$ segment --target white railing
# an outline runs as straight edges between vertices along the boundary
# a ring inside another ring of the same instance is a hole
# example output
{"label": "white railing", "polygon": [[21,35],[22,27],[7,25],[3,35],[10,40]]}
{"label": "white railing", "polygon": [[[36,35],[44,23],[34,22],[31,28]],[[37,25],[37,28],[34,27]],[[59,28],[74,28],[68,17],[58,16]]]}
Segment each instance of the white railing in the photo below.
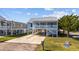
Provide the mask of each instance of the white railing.
{"label": "white railing", "polygon": [[58,26],[56,25],[35,25],[34,28],[58,28]]}
{"label": "white railing", "polygon": [[6,29],[10,29],[10,26],[0,26],[1,31],[2,30]]}
{"label": "white railing", "polygon": [[8,30],[13,29],[26,29],[24,28],[20,28],[8,26],[0,26],[0,30],[5,30],[10,29]]}

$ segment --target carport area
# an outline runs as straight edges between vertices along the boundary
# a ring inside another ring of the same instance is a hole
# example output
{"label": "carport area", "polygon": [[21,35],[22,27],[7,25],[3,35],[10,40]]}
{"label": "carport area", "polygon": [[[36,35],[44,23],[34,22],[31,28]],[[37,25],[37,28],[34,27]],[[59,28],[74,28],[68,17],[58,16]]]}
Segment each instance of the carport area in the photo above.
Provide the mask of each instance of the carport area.
{"label": "carport area", "polygon": [[46,36],[46,29],[34,29],[32,32],[32,34],[34,34],[42,36]]}

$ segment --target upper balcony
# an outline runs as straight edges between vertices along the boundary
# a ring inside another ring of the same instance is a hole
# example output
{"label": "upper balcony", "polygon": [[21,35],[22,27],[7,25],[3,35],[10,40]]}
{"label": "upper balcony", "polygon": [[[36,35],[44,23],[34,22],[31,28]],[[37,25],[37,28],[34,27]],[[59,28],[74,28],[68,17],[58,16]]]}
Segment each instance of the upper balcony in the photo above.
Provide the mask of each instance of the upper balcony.
{"label": "upper balcony", "polygon": [[12,27],[10,26],[0,26],[0,30],[4,30],[9,29]]}
{"label": "upper balcony", "polygon": [[17,29],[17,30],[20,29],[25,29],[25,27],[20,27],[22,28],[17,27],[7,26],[0,26],[0,30],[6,30]]}
{"label": "upper balcony", "polygon": [[33,28],[45,29],[57,29],[59,27],[56,25],[34,25]]}

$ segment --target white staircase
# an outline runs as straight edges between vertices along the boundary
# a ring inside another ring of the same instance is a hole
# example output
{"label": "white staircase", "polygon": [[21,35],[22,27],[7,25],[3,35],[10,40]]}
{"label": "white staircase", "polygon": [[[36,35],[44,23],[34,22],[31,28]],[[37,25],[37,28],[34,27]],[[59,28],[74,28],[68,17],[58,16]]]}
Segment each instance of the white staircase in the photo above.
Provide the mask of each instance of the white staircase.
{"label": "white staircase", "polygon": [[56,33],[57,35],[56,30],[49,30],[51,29],[47,30],[47,35],[56,35]]}

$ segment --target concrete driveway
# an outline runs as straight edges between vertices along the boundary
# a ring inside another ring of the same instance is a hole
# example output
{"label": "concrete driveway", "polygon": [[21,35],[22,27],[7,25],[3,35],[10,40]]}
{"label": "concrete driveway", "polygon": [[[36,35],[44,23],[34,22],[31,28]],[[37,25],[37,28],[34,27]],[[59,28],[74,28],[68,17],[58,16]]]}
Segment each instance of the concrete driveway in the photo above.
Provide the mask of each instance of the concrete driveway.
{"label": "concrete driveway", "polygon": [[18,38],[7,41],[5,42],[9,42],[12,43],[10,42],[15,43],[23,43],[36,44],[41,44],[41,40],[42,41],[46,38],[44,36],[34,35],[28,35]]}
{"label": "concrete driveway", "polygon": [[0,51],[35,51],[38,45],[34,44],[22,43],[14,43],[6,42],[2,42],[4,43],[0,43]]}
{"label": "concrete driveway", "polygon": [[5,42],[1,42],[0,45],[0,51],[35,51],[36,47],[37,49],[38,44],[41,44],[41,40],[42,42],[45,38],[46,37],[35,35],[28,35],[18,38],[10,40]]}

